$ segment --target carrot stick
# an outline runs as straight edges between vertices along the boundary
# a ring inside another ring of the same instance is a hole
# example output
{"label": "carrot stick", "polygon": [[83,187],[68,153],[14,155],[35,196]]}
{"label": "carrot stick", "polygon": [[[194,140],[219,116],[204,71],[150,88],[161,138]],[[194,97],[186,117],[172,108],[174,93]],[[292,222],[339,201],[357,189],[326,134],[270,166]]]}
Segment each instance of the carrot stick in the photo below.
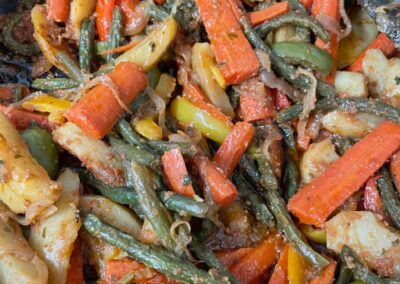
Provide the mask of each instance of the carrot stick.
{"label": "carrot stick", "polygon": [[268,283],[271,284],[289,284],[288,275],[288,258],[289,246],[290,245],[286,244],[283,251],[281,253],[278,261],[276,265]]}
{"label": "carrot stick", "polygon": [[261,97],[259,94],[255,94],[253,89],[246,90],[240,94],[239,101],[240,105],[239,106],[239,114],[242,119],[247,122],[253,122],[266,119],[275,117],[276,112],[274,107],[272,94],[269,88],[264,88],[265,92]]}
{"label": "carrot stick", "polygon": [[[67,119],[80,127],[85,133],[94,138],[99,139],[103,138],[122,114],[123,109],[114,95],[111,89],[103,84],[99,84],[87,93],[74,105],[67,111],[65,115]],[[131,103],[147,85],[147,77],[140,67],[130,62],[122,62],[116,66],[114,70],[108,75],[118,88],[119,94],[119,98],[124,105],[130,105]]]}
{"label": "carrot stick", "polygon": [[206,112],[215,118],[225,123],[228,127],[232,128],[233,124],[230,118],[224,114],[216,107],[208,101],[208,99],[201,90],[200,88],[192,84],[188,84],[184,86],[183,95],[186,99],[187,99],[192,103]]}
{"label": "carrot stick", "polygon": [[45,129],[50,132],[54,130],[58,125],[48,120],[48,116],[31,112],[29,111],[18,109],[10,109],[5,106],[0,105],[0,111],[4,113],[8,118],[15,126],[18,130],[22,130],[28,127],[33,122],[37,123],[41,127]]}
{"label": "carrot stick", "polygon": [[100,40],[103,41],[107,40],[110,26],[112,19],[113,11],[115,7],[115,0],[97,0],[96,7],[96,15],[97,13],[96,22],[96,27],[98,35]]}
{"label": "carrot stick", "polygon": [[83,253],[81,247],[81,243],[79,239],[77,239],[74,244],[74,248],[71,255],[70,260],[70,266],[68,272],[66,284],[83,284],[84,282],[83,267],[84,266],[83,259]]}
{"label": "carrot stick", "polygon": [[97,53],[99,55],[107,55],[115,53],[121,53],[126,51],[137,45],[140,41],[133,41],[125,45],[112,49]]}
{"label": "carrot stick", "polygon": [[234,127],[230,134],[227,136],[222,144],[219,148],[214,157],[214,161],[220,169],[224,171],[225,175],[229,177],[233,172],[241,157],[246,150],[248,146],[252,140],[254,135],[254,127],[250,123],[244,122],[237,122]]}
{"label": "carrot stick", "polygon": [[200,174],[200,177],[204,186],[206,190],[209,190],[211,196],[215,203],[221,206],[225,206],[229,204],[235,200],[238,194],[237,190],[234,184],[223,174],[222,170],[218,168],[215,164],[204,157],[199,157],[192,160]]}
{"label": "carrot stick", "polygon": [[192,186],[186,167],[182,154],[179,148],[175,148],[168,151],[164,153],[162,157],[162,161],[164,172],[170,186],[173,191],[184,195],[190,197],[194,197],[195,193]]}
{"label": "carrot stick", "polygon": [[234,265],[238,262],[243,258],[253,251],[254,248],[240,248],[238,249],[228,250],[216,251],[215,253],[218,258],[223,265],[229,268],[230,267]]}
{"label": "carrot stick", "polygon": [[359,72],[363,71],[362,70],[362,63],[368,50],[373,49],[379,49],[384,53],[386,57],[388,57],[392,56],[396,52],[396,48],[394,44],[391,39],[387,37],[388,36],[384,33],[379,33],[377,37],[375,39],[357,58],[347,69],[350,71]]}
{"label": "carrot stick", "polygon": [[398,192],[400,193],[400,152],[397,152],[391,159],[390,164],[390,168],[391,174]]}
{"label": "carrot stick", "polygon": [[242,283],[251,283],[255,280],[260,278],[274,263],[278,256],[278,251],[282,244],[282,239],[278,235],[274,235],[268,237],[249,254],[236,264],[231,267],[230,270],[235,277]]}
{"label": "carrot stick", "polygon": [[359,190],[362,185],[379,169],[394,152],[400,148],[400,126],[389,121],[385,121],[378,126],[373,131],[352,147],[339,159],[330,165],[323,174],[301,189],[289,200],[288,207],[289,211],[297,217],[301,223],[310,224],[320,226],[324,223],[331,213],[347,200],[352,194]]}
{"label": "carrot stick", "polygon": [[[341,21],[340,20],[339,5],[339,0],[314,0],[312,8],[312,15],[315,17],[321,14],[331,18],[337,22]],[[334,81],[336,70],[336,65],[339,42],[338,37],[334,32],[330,32],[330,40],[327,44],[319,38],[317,38],[315,45],[320,48],[328,52],[332,56],[333,62],[333,68],[331,73],[327,80],[329,83],[333,83]]]}
{"label": "carrot stick", "polygon": [[68,19],[69,15],[70,5],[71,0],[48,0],[47,3],[48,12],[47,10],[48,18],[53,21],[66,23]]}
{"label": "carrot stick", "polygon": [[256,74],[259,68],[259,63],[254,51],[243,32],[239,23],[228,1],[200,0],[195,0],[202,20],[206,29],[208,35],[211,42],[211,46],[222,73],[225,79],[228,84],[238,84],[248,79]]}
{"label": "carrot stick", "polygon": [[364,209],[368,210],[381,215],[381,216],[385,216],[384,214],[382,202],[376,182],[381,177],[377,176],[374,176],[368,180],[365,187],[363,199],[363,203]]}
{"label": "carrot stick", "polygon": [[321,274],[314,278],[310,280],[310,284],[329,284],[333,283],[334,279],[335,269],[336,271],[336,265],[337,265],[335,261],[331,260],[328,266],[327,266],[322,270]]}
{"label": "carrot stick", "polygon": [[126,257],[126,258],[110,260],[107,264],[105,270],[105,282],[110,284],[112,283],[116,283],[123,277],[129,273],[133,273],[134,275],[135,283],[147,283],[145,284],[156,283],[164,284],[168,283],[167,278],[162,274],[152,269],[145,266],[145,265],[130,258]]}
{"label": "carrot stick", "polygon": [[249,20],[252,25],[257,25],[262,23],[266,21],[285,14],[291,10],[287,1],[283,1],[285,2],[280,2],[272,5],[262,10],[248,13]]}

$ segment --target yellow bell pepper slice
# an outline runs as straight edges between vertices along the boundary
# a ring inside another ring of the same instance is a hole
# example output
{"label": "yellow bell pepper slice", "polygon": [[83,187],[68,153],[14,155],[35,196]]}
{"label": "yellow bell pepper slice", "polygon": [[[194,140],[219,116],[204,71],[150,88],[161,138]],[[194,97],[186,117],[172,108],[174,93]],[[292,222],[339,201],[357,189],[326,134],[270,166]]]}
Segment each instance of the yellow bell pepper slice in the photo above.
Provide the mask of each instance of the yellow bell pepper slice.
{"label": "yellow bell pepper slice", "polygon": [[304,284],[306,279],[306,274],[305,274],[308,264],[305,258],[301,255],[291,246],[289,247],[288,256],[288,275],[289,283],[294,284]]}
{"label": "yellow bell pepper slice", "polygon": [[326,240],[327,238],[326,233],[323,229],[317,228],[315,228],[311,225],[302,224],[300,228],[303,233],[307,238],[308,239],[314,242],[321,244],[326,244]]}
{"label": "yellow bell pepper slice", "polygon": [[217,66],[211,66],[210,69],[212,73],[213,77],[220,87],[225,90],[227,86],[227,83],[220,70]]}
{"label": "yellow bell pepper slice", "polygon": [[153,31],[143,40],[137,45],[131,49],[127,51],[118,57],[115,62],[116,65],[122,62],[128,61],[137,64],[142,67],[146,72],[156,65],[168,48],[173,41],[177,32],[177,23],[172,17],[168,17],[158,28]]}
{"label": "yellow bell pepper slice", "polygon": [[22,107],[27,110],[34,111],[44,112],[49,113],[49,121],[59,123],[65,122],[65,118],[63,116],[64,112],[73,104],[69,101],[65,100],[56,98],[46,95],[42,96],[36,97],[30,100],[23,102]]}
{"label": "yellow bell pepper slice", "polygon": [[164,101],[168,102],[169,99],[175,89],[176,85],[176,79],[168,74],[166,73],[162,73],[159,79],[159,81],[155,89],[155,90],[160,96]]}
{"label": "yellow bell pepper slice", "polygon": [[163,137],[162,129],[149,117],[148,117],[135,122],[134,125],[135,130],[141,135],[146,138],[150,140],[161,140]]}
{"label": "yellow bell pepper slice", "polygon": [[178,120],[187,124],[192,124],[205,136],[219,143],[222,143],[226,137],[231,131],[231,128],[221,121],[212,116],[203,110],[194,105],[185,98],[177,97],[171,104],[170,111],[171,115]]}

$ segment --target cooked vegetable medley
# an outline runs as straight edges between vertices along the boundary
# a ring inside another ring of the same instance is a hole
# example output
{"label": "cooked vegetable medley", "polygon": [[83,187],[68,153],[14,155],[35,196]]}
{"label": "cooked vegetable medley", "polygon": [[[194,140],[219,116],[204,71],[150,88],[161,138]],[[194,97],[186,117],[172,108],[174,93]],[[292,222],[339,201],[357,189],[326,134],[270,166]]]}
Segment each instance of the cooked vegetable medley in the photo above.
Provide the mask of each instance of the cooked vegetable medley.
{"label": "cooked vegetable medley", "polygon": [[385,0],[0,0],[0,284],[171,283],[296,284],[400,283],[400,1]]}

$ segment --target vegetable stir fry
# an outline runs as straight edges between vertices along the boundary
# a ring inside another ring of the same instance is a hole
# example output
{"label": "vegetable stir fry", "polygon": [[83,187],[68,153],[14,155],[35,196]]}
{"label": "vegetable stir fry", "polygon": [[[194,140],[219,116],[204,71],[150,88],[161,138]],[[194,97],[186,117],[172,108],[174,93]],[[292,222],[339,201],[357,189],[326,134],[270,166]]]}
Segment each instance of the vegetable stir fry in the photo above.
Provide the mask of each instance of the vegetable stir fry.
{"label": "vegetable stir fry", "polygon": [[0,1],[0,278],[0,283],[11,284],[148,283],[295,284],[400,283],[400,2],[385,0],[94,0]]}

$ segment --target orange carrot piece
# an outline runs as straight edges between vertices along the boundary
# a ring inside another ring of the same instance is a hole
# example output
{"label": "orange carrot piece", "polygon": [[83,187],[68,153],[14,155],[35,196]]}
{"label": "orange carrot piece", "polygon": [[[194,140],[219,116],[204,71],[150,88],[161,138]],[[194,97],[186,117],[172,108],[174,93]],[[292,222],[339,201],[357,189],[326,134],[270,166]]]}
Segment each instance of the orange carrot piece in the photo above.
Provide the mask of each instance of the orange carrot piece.
{"label": "orange carrot piece", "polygon": [[265,91],[261,96],[255,90],[251,88],[246,89],[242,88],[243,92],[240,94],[239,101],[239,115],[244,121],[249,122],[253,122],[269,118],[273,118],[276,113],[274,105],[273,100],[272,94],[269,88],[263,87]]}
{"label": "orange carrot piece", "polygon": [[120,8],[123,20],[123,31],[124,35],[133,35],[137,34],[144,29],[144,28],[147,23],[148,22],[143,20],[145,16],[144,17],[143,13],[136,8],[140,1],[138,0],[116,0],[116,5]]}
{"label": "orange carrot piece", "polygon": [[300,0],[300,2],[304,7],[308,9],[312,7],[314,0]]}
{"label": "orange carrot piece", "polygon": [[290,101],[285,94],[277,89],[274,89],[273,92],[274,97],[275,101],[276,109],[278,110],[282,110],[287,108],[291,106],[291,102]]}
{"label": "orange carrot piece", "polygon": [[390,121],[386,121],[377,126],[373,131],[352,147],[339,159],[330,165],[323,174],[301,189],[289,200],[288,207],[289,211],[297,217],[302,223],[321,226],[331,214],[336,209],[341,205],[367,181],[369,177],[375,173],[386,161],[392,154],[400,148],[400,126]]}
{"label": "orange carrot piece", "polygon": [[162,163],[163,167],[168,183],[173,191],[189,197],[194,197],[195,193],[193,189],[183,157],[180,148],[176,148],[165,152],[162,157]]}
{"label": "orange carrot piece", "polygon": [[290,245],[286,244],[283,251],[281,253],[278,261],[276,265],[268,283],[271,284],[289,284],[288,275],[288,258],[289,246]]}
{"label": "orange carrot piece", "polygon": [[215,203],[221,206],[225,206],[229,204],[234,201],[237,197],[238,193],[236,188],[234,184],[225,176],[221,169],[218,168],[215,164],[204,157],[197,157],[192,160],[198,171],[204,187],[210,192],[211,196]]}
{"label": "orange carrot piece", "polygon": [[390,164],[390,168],[391,174],[395,184],[397,190],[400,194],[400,152],[397,152],[391,159]]}
{"label": "orange carrot piece", "polygon": [[47,6],[48,10],[47,13],[49,20],[55,21],[58,22],[66,23],[68,19],[70,10],[70,4],[71,0],[48,0],[47,2]]}
{"label": "orange carrot piece", "polygon": [[83,253],[81,247],[81,243],[79,239],[77,239],[74,244],[74,248],[71,255],[70,260],[70,266],[68,272],[66,284],[83,284],[84,282],[84,274],[83,269],[84,265],[83,260]]}
{"label": "orange carrot piece", "polygon": [[[339,5],[339,0],[314,0],[312,8],[312,15],[315,17],[321,14],[331,18],[337,22],[341,21],[340,20]],[[336,70],[336,65],[339,43],[338,36],[334,33],[330,31],[330,40],[327,44],[319,38],[317,38],[315,45],[320,48],[328,52],[332,56],[333,62],[333,68],[331,73],[327,80],[328,83],[333,83],[334,81]]]}
{"label": "orange carrot piece", "polygon": [[310,284],[332,284],[334,280],[334,276],[336,268],[337,263],[334,260],[330,260],[330,261],[329,265],[324,268],[321,273],[321,274],[317,276],[310,280]]}
{"label": "orange carrot piece", "polygon": [[12,88],[8,87],[0,87],[0,100],[3,101],[8,101],[12,99],[13,97],[13,92]]}
{"label": "orange carrot piece", "polygon": [[100,40],[103,41],[107,40],[108,36],[109,29],[111,24],[113,12],[115,7],[115,0],[97,0],[96,7],[96,15],[97,13],[96,22],[96,27],[98,35]]}
{"label": "orange carrot piece", "polygon": [[238,279],[240,283],[245,283],[243,284],[251,283],[255,280],[259,279],[274,263],[278,256],[278,252],[282,244],[282,240],[278,235],[270,236],[259,244],[251,253],[246,256],[240,261],[234,265],[230,269],[231,273]]}
{"label": "orange carrot piece", "polygon": [[377,37],[375,39],[357,58],[347,69],[347,70],[357,72],[361,72],[362,70],[362,63],[368,50],[373,49],[379,49],[384,53],[386,57],[390,57],[394,55],[395,54],[397,49],[396,48],[392,40],[384,33],[379,33]]}
{"label": "orange carrot piece", "polygon": [[192,103],[206,112],[215,118],[225,123],[228,127],[232,128],[233,124],[230,118],[224,114],[216,107],[208,101],[208,99],[201,90],[200,88],[192,84],[188,84],[184,86],[183,95],[186,99],[187,99]]}
{"label": "orange carrot piece", "polygon": [[162,274],[152,269],[145,266],[145,265],[130,258],[126,257],[126,258],[110,260],[107,264],[105,270],[105,283],[109,284],[116,283],[123,277],[127,274],[132,272],[134,275],[135,283],[144,283],[148,284],[152,283],[167,284],[168,282],[166,277]]}
{"label": "orange carrot piece", "polygon": [[225,79],[228,84],[238,84],[257,74],[259,67],[259,62],[254,51],[243,32],[239,23],[228,1],[202,0],[195,0],[202,20],[205,26],[208,35],[211,42],[211,46],[222,73]]}
{"label": "orange carrot piece", "polygon": [[381,216],[385,216],[384,213],[382,202],[379,191],[377,188],[377,181],[379,178],[379,176],[374,176],[368,180],[365,187],[363,199],[363,203],[364,209],[368,210],[381,215]]}
{"label": "orange carrot piece", "polygon": [[45,129],[50,132],[54,130],[58,125],[48,120],[48,116],[24,110],[18,109],[10,109],[3,105],[0,105],[0,112],[4,113],[8,118],[14,125],[18,130],[22,130],[28,127],[32,121],[36,123],[41,127]]}
{"label": "orange carrot piece", "polygon": [[266,21],[285,14],[289,12],[290,8],[288,3],[289,2],[285,1],[283,2],[279,2],[270,6],[265,9],[258,11],[248,13],[249,20],[252,25],[257,25],[262,23]]}
{"label": "orange carrot piece", "polygon": [[99,55],[107,55],[117,53],[121,53],[126,51],[137,45],[140,41],[133,41],[129,43],[119,47],[112,49],[97,53]]}
{"label": "orange carrot piece", "polygon": [[159,5],[163,5],[165,2],[165,0],[154,0],[155,4]]}
{"label": "orange carrot piece", "polygon": [[[85,133],[94,138],[99,139],[103,138],[111,129],[114,124],[123,113],[123,109],[110,88],[102,84],[99,84],[87,93],[74,105],[67,111],[65,115],[68,121],[72,122],[79,126]],[[118,88],[119,94],[119,98],[124,104],[129,106],[139,93],[147,87],[147,77],[140,67],[133,63],[127,62],[122,62],[116,66],[114,70],[108,75]]]}
{"label": "orange carrot piece", "polygon": [[227,250],[216,251],[215,253],[218,258],[223,265],[228,268],[234,265],[238,262],[243,258],[253,251],[254,248],[241,248],[237,249]]}
{"label": "orange carrot piece", "polygon": [[220,169],[224,171],[225,175],[229,177],[233,172],[241,157],[246,150],[248,146],[252,140],[254,135],[254,127],[250,123],[244,122],[237,122],[234,127],[230,134],[226,137],[224,141],[219,148],[214,157],[214,161]]}

